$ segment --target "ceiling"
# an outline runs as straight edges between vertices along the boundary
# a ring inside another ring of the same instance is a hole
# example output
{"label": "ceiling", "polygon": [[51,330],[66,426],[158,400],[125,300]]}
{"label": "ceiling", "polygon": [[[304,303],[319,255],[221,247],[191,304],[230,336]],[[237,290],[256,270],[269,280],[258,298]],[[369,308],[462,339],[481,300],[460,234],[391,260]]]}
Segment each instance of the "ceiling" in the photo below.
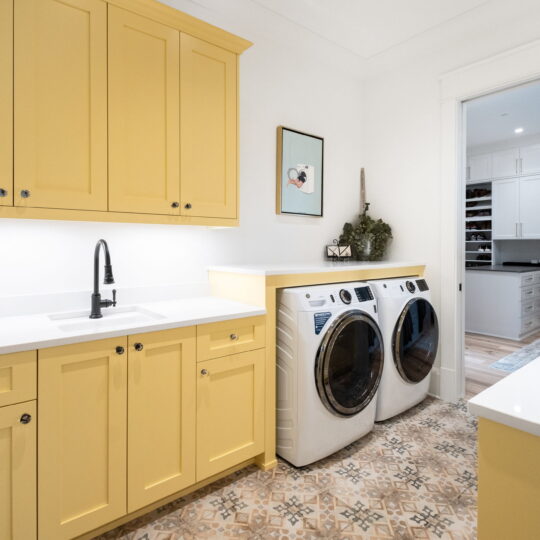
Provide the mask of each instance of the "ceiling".
{"label": "ceiling", "polygon": [[[467,147],[488,144],[540,134],[540,80],[532,83],[526,84],[503,91],[487,95],[467,102]],[[523,128],[522,134],[515,134],[513,129]]]}
{"label": "ceiling", "polygon": [[489,0],[359,0],[251,0],[255,3],[322,37],[346,49],[363,58],[368,59],[425,32],[433,29],[481,5],[489,2]]}

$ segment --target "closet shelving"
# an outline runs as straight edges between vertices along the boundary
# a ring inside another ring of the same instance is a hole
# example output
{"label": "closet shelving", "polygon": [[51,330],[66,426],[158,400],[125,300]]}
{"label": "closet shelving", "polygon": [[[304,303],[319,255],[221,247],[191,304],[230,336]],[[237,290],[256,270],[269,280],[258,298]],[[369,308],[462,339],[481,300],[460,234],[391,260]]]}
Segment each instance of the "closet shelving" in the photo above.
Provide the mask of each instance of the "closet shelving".
{"label": "closet shelving", "polygon": [[480,183],[467,183],[466,189],[465,208],[465,267],[492,265],[493,253],[492,230],[492,193],[491,182],[482,182]]}

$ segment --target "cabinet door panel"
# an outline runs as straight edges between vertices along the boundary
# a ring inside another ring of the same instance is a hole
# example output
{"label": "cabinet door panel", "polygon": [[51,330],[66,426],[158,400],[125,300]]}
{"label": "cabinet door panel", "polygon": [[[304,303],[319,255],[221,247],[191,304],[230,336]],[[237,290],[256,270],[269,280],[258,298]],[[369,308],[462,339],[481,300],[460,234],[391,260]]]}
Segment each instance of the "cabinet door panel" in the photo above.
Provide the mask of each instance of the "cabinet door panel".
{"label": "cabinet door panel", "polygon": [[188,35],[181,34],[181,81],[180,96],[181,108],[180,112],[181,132],[181,210],[184,215],[191,216],[233,218],[237,217],[237,58],[235,54]]}
{"label": "cabinet door panel", "polygon": [[127,338],[114,338],[105,340],[40,350],[38,366],[38,404],[40,419],[38,438],[38,496],[39,538],[69,539],[88,531],[126,514],[126,480],[127,360],[125,354],[120,355],[115,352],[117,346],[127,347]]}
{"label": "cabinet door panel", "polygon": [[11,206],[13,202],[13,115],[13,0],[0,0],[0,206]]}
{"label": "cabinet door panel", "polygon": [[200,362],[197,366],[197,482],[235,465],[262,452],[264,447],[264,368],[265,348],[226,357]]}
{"label": "cabinet door panel", "polygon": [[[15,182],[15,204],[19,206],[95,210],[107,210],[107,64],[106,3],[100,0],[25,0],[15,2],[15,79],[14,126],[15,142],[14,166]],[[29,198],[21,197],[20,190],[29,190]]]}
{"label": "cabinet door panel", "polygon": [[179,200],[179,31],[113,6],[109,6],[109,207],[110,211],[179,215],[179,209],[170,205]]}
{"label": "cabinet door panel", "polygon": [[467,180],[472,181],[487,180],[491,178],[492,159],[491,154],[482,154],[480,155],[474,155],[469,157],[468,162],[468,175]]}
{"label": "cabinet door panel", "polygon": [[493,153],[492,156],[493,178],[497,178],[514,177],[518,175],[519,171],[519,148],[511,148],[499,151]]}
{"label": "cabinet door panel", "polygon": [[521,178],[520,183],[520,211],[521,233],[522,238],[536,239],[540,238],[540,213],[539,209],[540,203],[540,176]]}
{"label": "cabinet door panel", "polygon": [[512,239],[518,237],[519,209],[519,179],[511,179],[507,180],[501,180],[493,182],[492,187],[492,220],[493,230],[492,237],[495,239]]}
{"label": "cabinet door panel", "polygon": [[521,174],[526,175],[536,174],[540,173],[540,143],[535,145],[526,146],[520,148]]}
{"label": "cabinet door panel", "polygon": [[[0,538],[7,540],[31,540],[36,538],[36,412],[35,401],[27,402],[0,408]],[[30,422],[25,424],[21,423],[21,417],[25,414],[29,414],[31,418]]]}
{"label": "cabinet door panel", "polygon": [[128,512],[133,511],[195,483],[195,444],[196,386],[195,377],[196,347],[195,326],[129,337],[128,388]]}

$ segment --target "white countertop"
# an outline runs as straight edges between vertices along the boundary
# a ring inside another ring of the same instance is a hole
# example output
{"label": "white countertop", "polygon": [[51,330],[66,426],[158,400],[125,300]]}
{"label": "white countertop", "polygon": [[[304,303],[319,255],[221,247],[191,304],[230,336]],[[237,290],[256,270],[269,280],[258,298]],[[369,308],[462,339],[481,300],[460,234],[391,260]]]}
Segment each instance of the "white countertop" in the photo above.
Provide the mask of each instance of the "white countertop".
{"label": "white countertop", "polygon": [[[88,319],[89,309],[70,313],[80,315],[79,322],[74,324],[69,320],[61,318],[66,314],[56,314],[41,313],[0,318],[0,354],[16,352],[141,333],[195,325],[239,318],[262,315],[266,313],[264,308],[244,304],[209,296],[140,303],[136,305],[137,311],[130,322],[131,306],[121,305],[115,308],[103,308],[103,319],[92,320]],[[143,318],[149,312],[155,317],[147,321],[137,321],[137,313]],[[117,322],[111,328],[111,321],[116,318]]]}
{"label": "white countertop", "polygon": [[473,398],[468,403],[470,412],[477,416],[488,419],[531,434],[540,437],[540,393],[539,389],[540,379],[540,357],[539,357],[485,390]]}
{"label": "white countertop", "polygon": [[210,271],[259,275],[279,275],[329,272],[363,270],[406,267],[423,265],[422,263],[393,261],[371,262],[360,262],[356,261],[346,262],[340,262],[323,261],[311,263],[296,263],[262,264],[227,266],[212,266],[207,269]]}

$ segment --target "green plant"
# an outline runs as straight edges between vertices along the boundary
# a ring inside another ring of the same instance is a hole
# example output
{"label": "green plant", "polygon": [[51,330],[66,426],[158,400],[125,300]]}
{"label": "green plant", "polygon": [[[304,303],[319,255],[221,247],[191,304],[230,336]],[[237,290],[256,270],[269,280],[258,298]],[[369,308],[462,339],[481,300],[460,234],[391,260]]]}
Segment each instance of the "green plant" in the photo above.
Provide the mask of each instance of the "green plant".
{"label": "green plant", "polygon": [[380,219],[375,220],[366,213],[370,205],[366,204],[366,208],[355,223],[344,223],[343,231],[339,238],[339,243],[343,245],[351,245],[352,253],[352,259],[360,261],[378,261],[383,259],[388,244],[392,236],[392,232],[391,227]]}

